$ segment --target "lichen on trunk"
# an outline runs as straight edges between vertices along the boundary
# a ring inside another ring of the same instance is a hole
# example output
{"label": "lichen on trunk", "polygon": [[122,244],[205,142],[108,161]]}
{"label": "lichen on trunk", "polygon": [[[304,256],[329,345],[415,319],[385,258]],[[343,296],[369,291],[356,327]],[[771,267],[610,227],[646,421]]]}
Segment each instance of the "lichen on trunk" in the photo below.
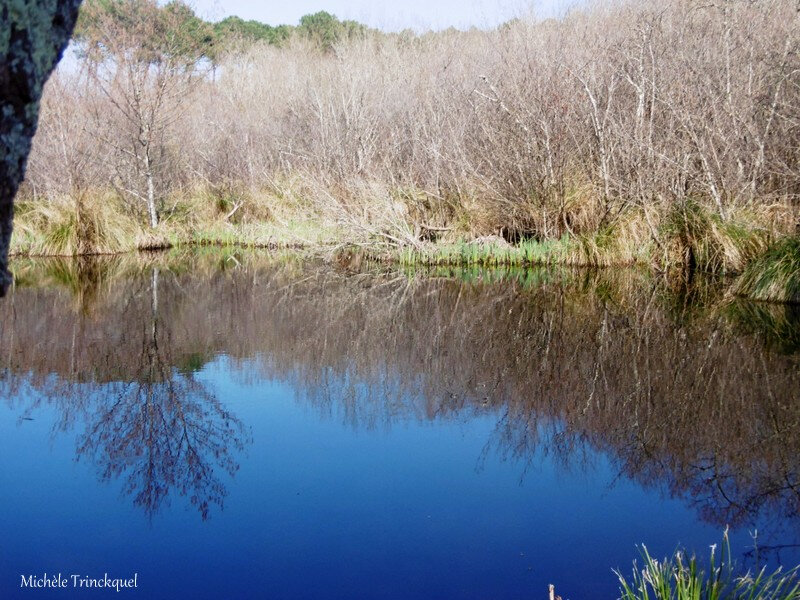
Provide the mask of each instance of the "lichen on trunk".
{"label": "lichen on trunk", "polygon": [[8,251],[13,227],[13,201],[25,173],[25,168],[38,121],[40,100],[45,82],[57,64],[70,38],[76,21],[81,0],[0,0],[0,296],[4,295],[11,281],[7,266]]}

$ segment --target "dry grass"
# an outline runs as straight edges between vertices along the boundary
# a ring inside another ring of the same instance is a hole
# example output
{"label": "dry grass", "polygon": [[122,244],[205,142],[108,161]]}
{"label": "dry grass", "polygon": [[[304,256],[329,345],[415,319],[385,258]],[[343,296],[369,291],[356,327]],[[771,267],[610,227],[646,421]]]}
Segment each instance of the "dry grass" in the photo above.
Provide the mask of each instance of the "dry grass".
{"label": "dry grass", "polygon": [[567,258],[567,263],[579,266],[602,267],[641,264],[650,264],[653,244],[649,234],[644,218],[640,212],[632,210],[622,216],[614,225],[605,227],[592,233],[578,236]]}
{"label": "dry grass", "polygon": [[795,236],[783,239],[774,244],[761,256],[749,264],[735,286],[734,293],[755,300],[771,302],[783,302],[800,303],[800,237]]}
{"label": "dry grass", "polygon": [[111,254],[137,249],[137,240],[144,233],[136,220],[125,213],[112,195],[81,193],[78,198],[59,197],[46,203],[38,202],[19,203],[16,210],[15,233],[11,249],[11,254],[60,256]]}
{"label": "dry grass", "polygon": [[708,272],[741,273],[745,266],[764,251],[774,230],[764,215],[752,212],[734,214],[723,220],[704,204],[691,200],[673,209],[663,217],[661,231],[665,252],[663,263],[666,267],[677,265]]}

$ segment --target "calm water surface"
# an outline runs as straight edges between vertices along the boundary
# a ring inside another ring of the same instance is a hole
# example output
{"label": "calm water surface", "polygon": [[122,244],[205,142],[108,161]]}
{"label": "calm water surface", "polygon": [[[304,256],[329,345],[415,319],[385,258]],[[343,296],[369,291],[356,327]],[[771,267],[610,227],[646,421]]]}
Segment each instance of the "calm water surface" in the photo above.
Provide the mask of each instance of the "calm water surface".
{"label": "calm water surface", "polygon": [[138,575],[138,589],[119,598],[545,598],[548,582],[566,599],[617,598],[616,568],[629,572],[639,543],[661,556],[681,546],[705,555],[727,524],[741,564],[756,564],[752,533],[758,530],[759,559],[771,565],[800,563],[800,317],[796,308],[733,303],[711,284],[681,289],[631,273],[526,272],[504,277],[495,272],[421,274],[361,272],[292,259],[212,254],[183,257],[160,256],[148,261],[16,262],[17,290],[0,304],[0,540],[0,598],[115,596],[116,591],[20,590],[21,574]]}

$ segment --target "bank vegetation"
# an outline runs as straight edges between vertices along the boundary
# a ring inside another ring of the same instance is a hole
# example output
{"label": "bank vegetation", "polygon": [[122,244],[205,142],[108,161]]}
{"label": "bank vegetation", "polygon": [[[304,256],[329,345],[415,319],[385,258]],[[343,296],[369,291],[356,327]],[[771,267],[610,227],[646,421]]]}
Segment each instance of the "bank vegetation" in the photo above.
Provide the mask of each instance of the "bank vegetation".
{"label": "bank vegetation", "polygon": [[[318,16],[274,38],[254,39],[241,22],[222,42],[186,5],[173,2],[162,8],[149,0],[86,2],[75,42],[78,59],[60,70],[48,85],[26,183],[18,200],[14,253],[27,255],[107,253],[194,243],[360,247],[371,254],[422,263],[564,263],[599,266],[641,263],[660,270],[736,272],[757,268],[739,287],[741,294],[772,300],[798,300],[800,269],[796,239],[800,226],[800,17],[796,2],[787,0],[725,1],[701,4],[684,0],[599,3],[573,10],[559,19],[520,18],[490,30],[384,33]],[[781,267],[764,264],[779,254]],[[780,277],[760,281],[774,270]]]}

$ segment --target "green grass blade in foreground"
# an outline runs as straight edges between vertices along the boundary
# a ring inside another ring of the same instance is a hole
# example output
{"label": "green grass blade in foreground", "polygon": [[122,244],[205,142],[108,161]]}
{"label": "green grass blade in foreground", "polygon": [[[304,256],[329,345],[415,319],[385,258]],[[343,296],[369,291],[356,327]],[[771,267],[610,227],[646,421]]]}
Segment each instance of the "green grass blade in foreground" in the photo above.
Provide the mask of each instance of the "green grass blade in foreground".
{"label": "green grass blade in foreground", "polygon": [[646,547],[642,546],[643,569],[639,569],[635,560],[630,580],[619,571],[615,571],[620,583],[620,600],[800,600],[800,581],[798,577],[798,567],[785,572],[780,568],[769,574],[764,567],[755,576],[748,572],[742,575],[736,575],[736,564],[732,559],[727,531],[723,538],[720,562],[716,562],[716,543],[712,547],[707,572],[701,568],[696,557],[692,556],[686,563],[683,552],[678,551],[671,557],[660,561],[651,557]]}

